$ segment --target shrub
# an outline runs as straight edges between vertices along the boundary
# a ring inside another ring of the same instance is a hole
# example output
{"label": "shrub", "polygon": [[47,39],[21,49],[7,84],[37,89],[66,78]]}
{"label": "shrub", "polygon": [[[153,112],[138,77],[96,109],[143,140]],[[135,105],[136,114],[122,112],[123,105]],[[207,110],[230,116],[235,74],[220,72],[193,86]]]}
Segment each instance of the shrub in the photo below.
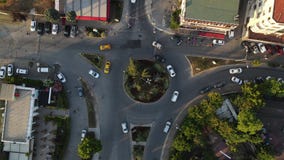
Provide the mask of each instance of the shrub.
{"label": "shrub", "polygon": [[280,65],[280,64],[273,62],[268,62],[268,64],[267,62],[268,66],[273,67],[279,67]]}
{"label": "shrub", "polygon": [[177,29],[179,27],[180,21],[179,14],[180,16],[181,10],[179,9],[175,11],[174,11],[171,16],[170,23],[170,28],[173,29]]}

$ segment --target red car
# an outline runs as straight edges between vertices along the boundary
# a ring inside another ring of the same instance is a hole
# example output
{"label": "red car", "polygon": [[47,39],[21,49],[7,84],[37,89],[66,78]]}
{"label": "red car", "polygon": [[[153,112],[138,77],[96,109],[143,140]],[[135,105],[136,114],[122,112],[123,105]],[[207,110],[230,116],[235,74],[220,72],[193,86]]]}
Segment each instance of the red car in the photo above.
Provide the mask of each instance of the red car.
{"label": "red car", "polygon": [[276,46],[276,50],[278,55],[283,55],[284,54],[283,49],[281,46]]}

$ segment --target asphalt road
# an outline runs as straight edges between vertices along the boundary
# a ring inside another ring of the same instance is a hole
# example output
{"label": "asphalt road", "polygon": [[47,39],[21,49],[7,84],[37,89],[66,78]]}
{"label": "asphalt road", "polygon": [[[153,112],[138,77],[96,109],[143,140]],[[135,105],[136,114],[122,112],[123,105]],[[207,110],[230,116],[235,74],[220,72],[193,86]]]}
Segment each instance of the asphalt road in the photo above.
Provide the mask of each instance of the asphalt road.
{"label": "asphalt road", "polygon": [[[89,85],[93,87],[93,93],[96,97],[100,134],[100,138],[103,145],[103,149],[100,155],[101,159],[106,160],[131,160],[131,139],[130,134],[122,134],[120,123],[125,121],[129,124],[150,124],[152,125],[149,137],[145,148],[144,159],[148,160],[159,159],[161,158],[166,136],[162,131],[166,121],[170,120],[174,121],[179,113],[183,111],[189,101],[198,96],[201,88],[215,83],[221,81],[227,82],[226,88],[232,87],[228,70],[228,66],[208,71],[198,76],[192,77],[188,61],[186,60],[185,55],[206,56],[223,58],[228,59],[244,59],[243,50],[239,47],[240,40],[233,40],[227,43],[225,46],[217,47],[191,46],[185,42],[180,46],[176,46],[176,41],[170,40],[170,36],[159,31],[153,34],[153,28],[148,21],[144,5],[145,0],[137,0],[135,4],[130,4],[130,0],[126,0],[124,4],[126,10],[122,16],[126,18],[121,22],[119,27],[113,26],[111,33],[116,33],[103,40],[86,38],[82,33],[74,39],[70,38],[65,38],[62,34],[55,36],[49,35],[37,36],[36,32],[26,36],[26,32],[29,28],[29,23],[11,26],[0,26],[0,55],[3,60],[13,58],[17,62],[23,59],[38,61],[46,63],[50,65],[59,64],[60,70],[65,74],[67,81],[65,87],[69,90],[71,125],[71,132],[69,144],[65,157],[66,160],[72,159],[73,160],[80,159],[77,155],[77,146],[80,141],[81,130],[87,128],[87,112],[84,99],[77,96],[77,88],[80,84],[79,77],[82,77]],[[168,91],[157,102],[146,104],[134,101],[125,94],[123,87],[123,72],[126,68],[130,57],[137,59],[153,59],[154,53],[161,54],[166,58],[166,64],[172,64],[177,74],[176,77],[172,78]],[[112,66],[110,74],[106,75],[100,72],[101,76],[99,79],[94,79],[88,75],[88,70],[93,67],[80,57],[80,52],[101,53],[112,62]],[[251,79],[259,75],[265,75],[269,73],[272,76],[284,75],[282,70],[275,70],[263,68],[248,68],[239,76],[244,79]],[[111,43],[114,48],[110,51],[100,52],[97,47],[102,43]],[[158,40],[163,46],[162,51],[155,51],[151,44],[153,40]],[[178,90],[180,94],[177,103],[171,103],[170,100],[171,95],[174,90]],[[175,130],[174,123],[171,132]],[[232,50],[232,46],[236,47]]]}

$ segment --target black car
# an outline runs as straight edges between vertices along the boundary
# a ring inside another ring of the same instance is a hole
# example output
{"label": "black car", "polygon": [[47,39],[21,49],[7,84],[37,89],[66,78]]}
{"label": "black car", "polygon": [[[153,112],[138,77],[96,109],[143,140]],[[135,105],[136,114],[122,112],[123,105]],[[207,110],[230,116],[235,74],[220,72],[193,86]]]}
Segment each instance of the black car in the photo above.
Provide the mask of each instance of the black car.
{"label": "black car", "polygon": [[264,82],[264,79],[263,78],[259,76],[260,77],[256,77],[254,81],[256,84],[259,84]]}
{"label": "black car", "polygon": [[219,82],[215,84],[214,83],[214,88],[223,88],[221,87],[225,86],[226,83],[222,81],[223,82]]}
{"label": "black car", "polygon": [[44,23],[38,23],[37,28],[37,32],[39,35],[43,35],[44,31]]}
{"label": "black car", "polygon": [[166,59],[159,55],[155,55],[154,57],[156,61],[163,63],[165,63]]}
{"label": "black car", "polygon": [[46,33],[50,34],[51,32],[51,28],[52,26],[51,22],[46,22],[44,26],[46,28],[44,28]]}
{"label": "black car", "polygon": [[208,86],[200,90],[200,94],[203,94],[210,91],[213,87],[212,86]]}
{"label": "black car", "polygon": [[64,35],[65,37],[69,37],[70,36],[71,26],[70,25],[66,25],[64,29]]}
{"label": "black car", "polygon": [[83,97],[83,88],[82,87],[78,87],[78,93],[79,97]]}

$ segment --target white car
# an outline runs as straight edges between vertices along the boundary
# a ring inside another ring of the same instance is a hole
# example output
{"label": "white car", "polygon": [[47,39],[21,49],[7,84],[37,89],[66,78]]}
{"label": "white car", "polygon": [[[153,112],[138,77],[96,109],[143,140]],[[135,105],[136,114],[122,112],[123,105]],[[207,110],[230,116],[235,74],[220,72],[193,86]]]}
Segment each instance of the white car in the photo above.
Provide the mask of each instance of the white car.
{"label": "white car", "polygon": [[254,54],[258,54],[260,52],[258,47],[256,45],[254,46],[253,47],[253,52]]}
{"label": "white car", "polygon": [[60,72],[57,74],[57,78],[63,83],[67,82],[66,81],[66,79],[64,75],[62,75],[64,74]]}
{"label": "white car", "polygon": [[59,30],[58,24],[53,24],[52,27],[52,33],[53,35],[57,35],[58,34],[58,30]]}
{"label": "white car", "polygon": [[240,85],[242,85],[243,81],[237,77],[233,76],[231,79],[231,81]]}
{"label": "white car", "polygon": [[214,44],[212,45],[224,45],[225,42],[222,40],[213,39],[212,43]]}
{"label": "white car", "polygon": [[258,46],[261,53],[265,53],[267,50],[263,44],[262,43],[258,43]]}
{"label": "white car", "polygon": [[31,22],[30,31],[32,32],[36,31],[36,27],[37,25],[36,21],[32,20]]}
{"label": "white car", "polygon": [[21,74],[25,75],[28,74],[28,70],[26,69],[21,68],[17,68],[16,71],[17,74]]}
{"label": "white car", "polygon": [[238,74],[242,73],[242,69],[240,68],[231,68],[233,69],[229,69],[229,73],[232,74]]}
{"label": "white car", "polygon": [[4,79],[6,74],[6,66],[1,66],[0,71],[0,79]]}
{"label": "white car", "polygon": [[156,41],[153,41],[152,44],[152,46],[160,50],[162,47],[162,45]]}
{"label": "white car", "polygon": [[179,92],[178,91],[174,91],[172,95],[171,100],[172,102],[176,102],[178,98],[179,94]]}
{"label": "white car", "polygon": [[171,126],[171,122],[169,121],[167,121],[165,126],[163,130],[164,133],[168,133],[169,130]]}
{"label": "white car", "polygon": [[7,69],[7,74],[8,76],[12,76],[13,74],[13,64],[8,64]]}
{"label": "white car", "polygon": [[122,132],[126,134],[128,133],[128,129],[127,124],[128,123],[124,122],[122,124],[121,122]]}
{"label": "white car", "polygon": [[135,0],[131,0],[131,4],[132,2],[133,4],[137,1]]}
{"label": "white car", "polygon": [[83,141],[86,136],[87,132],[86,128],[85,130],[84,128],[81,132],[81,141]]}
{"label": "white car", "polygon": [[89,69],[89,73],[92,77],[96,78],[99,78],[99,73],[98,73],[91,69],[90,71]]}
{"label": "white car", "polygon": [[172,66],[173,65],[167,65],[167,67],[166,67],[168,72],[170,76],[171,77],[175,77],[176,74]]}

